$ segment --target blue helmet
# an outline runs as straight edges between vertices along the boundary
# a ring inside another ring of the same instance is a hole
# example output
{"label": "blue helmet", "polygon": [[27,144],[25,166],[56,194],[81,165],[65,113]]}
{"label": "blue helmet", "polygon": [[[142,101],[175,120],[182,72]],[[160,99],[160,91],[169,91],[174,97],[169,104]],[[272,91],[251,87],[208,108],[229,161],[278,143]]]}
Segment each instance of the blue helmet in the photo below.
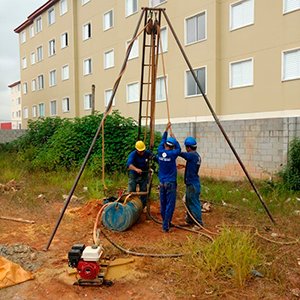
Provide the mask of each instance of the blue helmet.
{"label": "blue helmet", "polygon": [[195,138],[191,137],[187,137],[184,142],[184,145],[187,146],[195,147],[197,146],[197,142],[196,142]]}
{"label": "blue helmet", "polygon": [[172,137],[168,137],[166,141],[166,144],[171,147],[173,147],[175,145],[176,141],[176,139]]}

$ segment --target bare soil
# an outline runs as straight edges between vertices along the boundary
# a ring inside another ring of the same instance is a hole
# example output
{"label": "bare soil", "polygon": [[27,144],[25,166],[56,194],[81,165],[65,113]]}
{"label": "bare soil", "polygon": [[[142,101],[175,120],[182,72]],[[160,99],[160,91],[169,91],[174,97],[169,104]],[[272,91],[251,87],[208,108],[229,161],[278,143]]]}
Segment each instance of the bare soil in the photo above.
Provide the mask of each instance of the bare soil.
{"label": "bare soil", "polygon": [[[111,274],[113,286],[89,287],[73,286],[75,278],[68,274],[68,267],[67,254],[73,244],[82,243],[89,245],[93,244],[92,234],[95,218],[102,205],[100,200],[92,200],[84,204],[75,204],[71,203],[65,215],[48,251],[44,251],[63,205],[61,201],[41,201],[39,207],[28,209],[12,202],[9,194],[0,194],[0,215],[34,220],[36,224],[29,224],[10,221],[0,219],[0,246],[12,249],[23,244],[23,254],[27,256],[27,264],[19,260],[15,261],[23,267],[33,272],[35,277],[33,280],[0,290],[0,299],[131,299],[215,299],[219,298],[230,299],[298,299],[297,291],[300,287],[300,256],[299,243],[295,245],[282,245],[269,243],[263,240],[259,243],[267,249],[272,266],[269,273],[262,278],[254,278],[242,288],[237,288],[228,281],[222,281],[217,279],[213,282],[203,282],[189,274],[184,274],[184,266],[180,259],[168,259],[134,256],[134,262],[128,264]],[[168,253],[177,252],[181,245],[186,243],[189,232],[174,228],[167,234],[163,233],[160,225],[146,218],[146,214],[143,213],[138,223],[128,230],[120,233],[109,232],[109,236],[116,242],[125,248],[142,253]],[[209,230],[216,231],[216,225],[227,224],[243,224],[256,222],[247,212],[243,214],[238,210],[215,206],[210,213],[204,214],[204,222]],[[105,257],[112,261],[117,258],[131,257],[112,246],[104,237],[100,236],[101,242],[105,250]],[[300,224],[299,219],[279,220],[283,227],[276,230],[284,230],[292,235],[299,235]],[[182,205],[178,205],[172,222],[178,224],[184,222],[184,211]],[[155,203],[150,206],[153,216],[159,219],[159,205]],[[258,226],[271,225],[266,218],[260,220]],[[9,258],[13,260],[13,254]],[[265,232],[270,237],[269,232]]]}

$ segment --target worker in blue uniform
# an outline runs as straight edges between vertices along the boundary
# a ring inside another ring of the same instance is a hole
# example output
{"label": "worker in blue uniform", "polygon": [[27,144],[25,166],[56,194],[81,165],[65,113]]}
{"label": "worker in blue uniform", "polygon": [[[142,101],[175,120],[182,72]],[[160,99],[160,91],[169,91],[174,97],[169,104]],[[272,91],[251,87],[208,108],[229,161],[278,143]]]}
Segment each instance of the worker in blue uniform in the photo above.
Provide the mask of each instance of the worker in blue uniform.
{"label": "worker in blue uniform", "polygon": [[177,176],[176,159],[181,151],[180,145],[173,135],[168,138],[168,131],[171,127],[171,123],[169,122],[163,135],[160,143],[158,147],[158,151],[157,158],[159,166],[159,170],[158,175],[160,183],[160,208],[161,214],[163,221],[162,227],[164,232],[169,232],[169,230],[175,208],[176,199],[177,181]]}
{"label": "worker in blue uniform", "polygon": [[[186,205],[188,210],[192,215],[195,220],[201,225],[203,226],[202,218],[201,205],[200,199],[201,185],[199,175],[199,171],[201,163],[201,157],[197,151],[197,143],[194,137],[187,137],[184,142],[185,147],[187,152],[181,152],[179,156],[185,159],[186,161],[184,177],[184,181],[186,185]],[[188,212],[186,218],[186,225],[194,225],[195,223]]]}
{"label": "worker in blue uniform", "polygon": [[[146,192],[147,190],[148,179],[149,167],[149,160],[152,156],[152,152],[150,150],[146,150],[146,147],[143,141],[137,141],[135,145],[135,150],[130,153],[127,160],[127,167],[129,171],[128,192],[137,192],[137,186],[139,186],[139,192]],[[142,202],[144,207],[146,206],[147,196],[143,194],[140,198]]]}

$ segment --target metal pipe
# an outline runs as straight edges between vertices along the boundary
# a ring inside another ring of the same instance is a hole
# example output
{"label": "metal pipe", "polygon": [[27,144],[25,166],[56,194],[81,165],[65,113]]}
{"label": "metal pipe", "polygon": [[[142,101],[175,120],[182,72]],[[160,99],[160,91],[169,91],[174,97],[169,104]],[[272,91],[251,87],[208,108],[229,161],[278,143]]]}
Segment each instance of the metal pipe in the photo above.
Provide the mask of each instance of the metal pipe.
{"label": "metal pipe", "polygon": [[272,222],[275,224],[275,221],[258,191],[245,166],[239,156],[231,142],[220,122],[215,112],[203,90],[197,77],[181,44],[168,17],[165,11],[164,10],[162,11],[169,26],[178,46],[187,64],[196,83],[213,117],[224,137],[236,158],[240,165],[253,189],[268,215]]}
{"label": "metal pipe", "polygon": [[[84,170],[88,160],[92,152],[94,146],[100,133],[106,117],[109,113],[112,106],[113,99],[121,79],[127,63],[133,43],[131,43],[126,54],[121,70],[119,76],[114,85],[111,97],[102,119],[95,135],[88,151],[77,175],[73,185],[70,191],[67,199],[58,219],[54,229],[49,240],[45,249],[46,250],[48,250],[54,237],[69,203],[75,190],[81,176]],[[135,37],[138,31],[143,16],[145,12],[144,8],[143,11],[138,22],[137,26],[133,35],[133,39]]]}

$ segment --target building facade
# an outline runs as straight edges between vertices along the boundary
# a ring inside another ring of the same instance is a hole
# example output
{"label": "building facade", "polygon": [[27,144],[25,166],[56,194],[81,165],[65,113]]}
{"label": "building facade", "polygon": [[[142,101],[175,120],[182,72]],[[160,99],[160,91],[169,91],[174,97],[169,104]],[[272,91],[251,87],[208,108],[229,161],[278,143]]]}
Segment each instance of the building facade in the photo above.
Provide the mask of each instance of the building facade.
{"label": "building facade", "polygon": [[[293,136],[299,136],[300,95],[300,2],[293,0],[200,0],[183,1],[179,0],[101,0],[50,0],[29,16],[14,32],[19,33],[23,111],[22,123],[25,128],[28,120],[46,116],[76,117],[90,114],[92,107],[92,84],[96,86],[95,99],[95,110],[103,112],[111,95],[113,86],[124,60],[127,46],[132,37],[143,7],[165,8],[174,29],[212,107],[220,119],[229,129],[228,135],[233,138],[233,145],[241,150],[240,157],[246,161],[255,177],[262,177],[264,168],[270,173],[275,172],[286,159],[288,140]],[[162,50],[166,71],[159,65],[156,84],[156,125],[167,123],[166,97],[169,103],[171,120],[179,129],[178,134],[193,135],[198,139],[203,152],[203,174],[219,176],[240,177],[242,173],[234,158],[216,137],[199,131],[216,124],[181,54],[167,22],[162,17],[161,30]],[[133,45],[128,62],[113,103],[113,108],[118,110],[124,115],[138,119],[142,45],[142,36],[139,36]],[[280,145],[274,150],[275,137]],[[219,169],[218,175],[209,171]],[[217,151],[213,156],[211,146]],[[226,153],[226,159],[221,158]]]}
{"label": "building facade", "polygon": [[11,95],[10,99],[11,103],[11,129],[21,129],[22,127],[22,116],[21,111],[22,107],[21,102],[21,83],[22,82],[18,81],[13,83],[8,86],[10,89],[10,95]]}

